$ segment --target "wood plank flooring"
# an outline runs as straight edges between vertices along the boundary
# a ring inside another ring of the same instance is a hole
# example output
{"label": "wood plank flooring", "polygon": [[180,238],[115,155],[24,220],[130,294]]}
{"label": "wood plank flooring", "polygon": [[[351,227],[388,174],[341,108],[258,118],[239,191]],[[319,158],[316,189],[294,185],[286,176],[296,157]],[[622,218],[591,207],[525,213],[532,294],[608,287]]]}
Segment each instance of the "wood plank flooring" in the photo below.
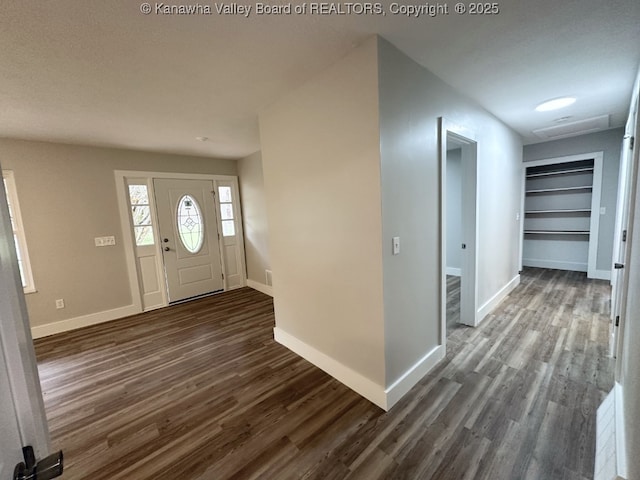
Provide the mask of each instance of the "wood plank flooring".
{"label": "wood plank flooring", "polygon": [[522,284],[476,329],[460,326],[449,335],[446,358],[387,414],[272,340],[273,304],[269,297],[247,288],[137,316],[35,341],[45,401],[54,447],[65,450],[66,480],[229,479],[489,479],[582,480],[592,478],[595,446],[595,410],[612,384],[612,362],[607,356],[609,288],[607,282],[586,280],[584,274],[528,268],[522,275]]}
{"label": "wood plank flooring", "polygon": [[449,335],[459,327],[461,300],[461,278],[458,276],[447,275],[446,280],[447,303],[446,320],[447,335]]}

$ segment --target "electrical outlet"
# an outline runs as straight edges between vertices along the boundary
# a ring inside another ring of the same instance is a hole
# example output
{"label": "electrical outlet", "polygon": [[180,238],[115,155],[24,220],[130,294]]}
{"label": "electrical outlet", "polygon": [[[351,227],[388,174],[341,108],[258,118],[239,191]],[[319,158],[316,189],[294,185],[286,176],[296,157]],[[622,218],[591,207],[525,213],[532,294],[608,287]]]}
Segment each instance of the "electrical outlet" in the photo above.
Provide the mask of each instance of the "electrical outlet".
{"label": "electrical outlet", "polygon": [[56,309],[61,309],[65,308],[64,299],[58,299],[55,301]]}

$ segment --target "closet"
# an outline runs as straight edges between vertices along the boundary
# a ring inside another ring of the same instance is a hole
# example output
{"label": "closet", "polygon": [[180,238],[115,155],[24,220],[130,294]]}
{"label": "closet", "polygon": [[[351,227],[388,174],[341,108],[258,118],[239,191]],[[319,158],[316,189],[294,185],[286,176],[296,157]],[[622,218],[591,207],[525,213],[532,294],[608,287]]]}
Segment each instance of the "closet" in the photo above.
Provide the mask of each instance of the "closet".
{"label": "closet", "polygon": [[595,275],[597,252],[600,205],[600,191],[602,172],[602,153],[583,156],[576,156],[530,162],[525,162],[523,242],[523,265],[528,266],[588,272],[590,277]]}

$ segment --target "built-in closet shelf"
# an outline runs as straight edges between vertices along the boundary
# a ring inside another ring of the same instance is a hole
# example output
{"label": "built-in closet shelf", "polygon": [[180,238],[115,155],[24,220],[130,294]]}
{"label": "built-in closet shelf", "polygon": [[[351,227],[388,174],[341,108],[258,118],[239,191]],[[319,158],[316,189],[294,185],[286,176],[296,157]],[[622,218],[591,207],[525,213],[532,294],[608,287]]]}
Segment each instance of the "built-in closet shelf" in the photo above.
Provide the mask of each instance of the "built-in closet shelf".
{"label": "built-in closet shelf", "polygon": [[591,233],[588,231],[567,231],[535,230],[525,230],[524,233],[527,234],[550,235],[588,235]]}
{"label": "built-in closet shelf", "polygon": [[548,176],[559,175],[563,175],[579,173],[585,173],[594,171],[593,167],[586,167],[588,168],[569,169],[552,171],[546,172],[526,174],[526,178],[532,178]]}
{"label": "built-in closet shelf", "polygon": [[525,211],[525,214],[529,215],[530,214],[538,214],[542,215],[547,214],[562,214],[585,213],[590,213],[592,209],[554,209],[552,210],[533,210]]}
{"label": "built-in closet shelf", "polygon": [[550,193],[557,193],[574,191],[585,190],[592,190],[592,185],[585,185],[583,186],[577,186],[557,188],[539,189],[527,190],[526,192],[527,194]]}

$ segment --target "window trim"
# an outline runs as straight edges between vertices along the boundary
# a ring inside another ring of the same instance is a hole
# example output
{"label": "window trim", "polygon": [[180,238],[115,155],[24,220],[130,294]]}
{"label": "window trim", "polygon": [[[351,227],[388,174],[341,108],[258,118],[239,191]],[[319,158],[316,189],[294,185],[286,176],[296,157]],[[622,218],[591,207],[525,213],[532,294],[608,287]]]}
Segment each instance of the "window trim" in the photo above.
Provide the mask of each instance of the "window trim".
{"label": "window trim", "polygon": [[34,293],[37,291],[35,287],[29,253],[28,250],[21,211],[16,188],[14,172],[11,170],[2,170],[2,176],[4,181],[8,203],[10,203],[14,222],[14,234],[17,239],[22,265],[21,272],[24,278],[26,285],[22,286],[25,294]]}

